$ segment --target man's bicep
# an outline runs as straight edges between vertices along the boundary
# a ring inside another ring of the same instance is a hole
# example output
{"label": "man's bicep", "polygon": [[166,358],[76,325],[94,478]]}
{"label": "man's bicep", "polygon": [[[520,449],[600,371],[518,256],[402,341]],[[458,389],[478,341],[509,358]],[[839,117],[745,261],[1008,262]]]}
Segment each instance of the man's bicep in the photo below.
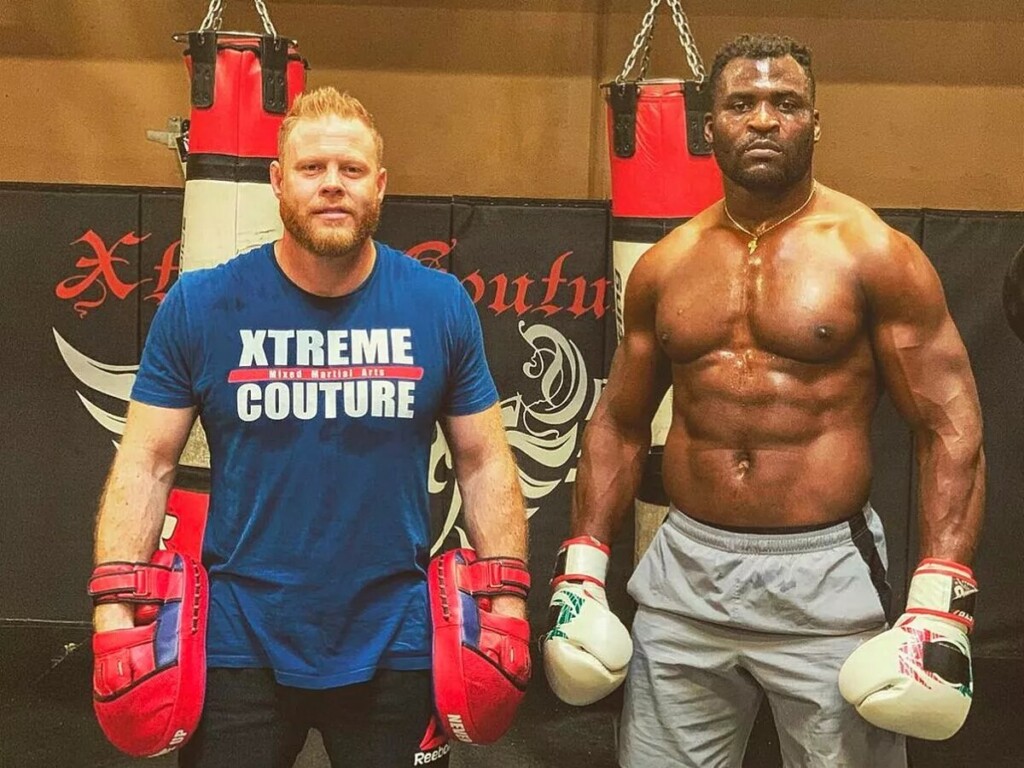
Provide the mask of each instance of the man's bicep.
{"label": "man's bicep", "polygon": [[915,428],[925,427],[939,430],[949,426],[953,412],[971,408],[978,398],[965,346],[949,313],[939,277],[926,257],[915,244],[904,239],[893,260],[894,268],[881,288],[875,291],[872,308],[874,317],[873,342],[883,381],[898,411]]}
{"label": "man's bicep", "polygon": [[950,408],[959,402],[976,400],[977,394],[967,354],[962,341],[951,319],[947,319],[938,329],[924,331],[909,324],[891,323],[881,325],[876,333],[876,355],[886,389],[897,409],[913,428],[928,427],[939,430],[950,422]]}
{"label": "man's bicep", "polygon": [[630,428],[647,428],[671,383],[670,372],[667,360],[653,339],[642,333],[626,333],[615,352],[607,384],[602,394],[602,402],[609,416],[622,426]]}
{"label": "man's bicep", "polygon": [[623,427],[647,429],[655,412],[671,383],[671,370],[670,361],[659,344],[656,331],[657,275],[653,258],[657,253],[648,252],[635,269],[627,286],[624,317],[624,334],[614,354],[608,381],[602,396],[603,403],[611,417]]}
{"label": "man's bicep", "polygon": [[460,465],[484,460],[490,455],[505,451],[507,447],[507,440],[501,417],[500,406],[497,403],[479,412],[465,415],[444,415],[441,425],[457,471]]}

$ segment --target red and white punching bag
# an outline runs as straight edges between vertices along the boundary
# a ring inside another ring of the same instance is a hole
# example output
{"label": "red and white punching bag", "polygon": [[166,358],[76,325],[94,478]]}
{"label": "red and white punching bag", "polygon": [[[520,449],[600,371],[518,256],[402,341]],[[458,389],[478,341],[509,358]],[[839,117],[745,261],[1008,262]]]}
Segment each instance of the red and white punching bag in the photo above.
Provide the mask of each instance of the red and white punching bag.
{"label": "red and white punching bag", "polygon": [[[621,74],[612,82],[603,84],[607,109],[612,199],[612,252],[618,340],[622,340],[625,288],[632,269],[647,250],[670,231],[723,197],[722,176],[703,134],[704,115],[710,110],[710,94],[705,87],[706,74],[679,0],[666,0],[695,80],[645,79],[656,15],[661,0],[653,0]],[[635,505],[635,562],[643,553],[668,513],[668,502],[662,479],[662,459],[671,417],[671,390],[661,403],[652,423],[652,445]],[[628,79],[639,54],[643,54],[638,79]]]}
{"label": "red and white punching bag", "polygon": [[[278,36],[261,2],[256,3],[266,34],[219,32],[222,1],[214,0],[200,30],[174,37],[186,45],[184,56],[191,83],[191,102],[179,269],[186,271],[216,266],[257,245],[279,238],[283,229],[276,199],[269,183],[269,166],[277,156],[277,134],[288,108],[304,87],[307,63],[298,53],[295,41]],[[209,499],[210,483],[210,456],[205,434],[197,420],[180,460],[175,484],[168,499],[165,546],[200,557]]]}

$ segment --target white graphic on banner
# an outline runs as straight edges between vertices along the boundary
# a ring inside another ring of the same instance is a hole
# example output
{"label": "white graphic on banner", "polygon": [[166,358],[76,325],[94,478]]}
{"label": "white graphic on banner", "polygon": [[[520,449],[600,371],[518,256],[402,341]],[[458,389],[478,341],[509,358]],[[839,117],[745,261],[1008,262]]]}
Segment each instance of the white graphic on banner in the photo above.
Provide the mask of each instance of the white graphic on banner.
{"label": "white graphic on banner", "polygon": [[[521,371],[527,379],[516,393],[501,400],[501,414],[508,441],[516,457],[522,491],[526,500],[528,517],[540,511],[544,499],[565,482],[574,482],[582,428],[595,407],[605,380],[591,377],[579,347],[554,327],[543,324],[528,325],[520,320],[518,330],[526,348]],[[127,405],[138,366],[110,365],[94,360],[74,348],[54,329],[56,344],[69,370],[85,388]],[[442,431],[436,428],[429,459],[428,491],[433,495],[450,495],[441,529],[432,549],[433,555],[450,533],[455,532],[463,546],[468,545],[464,529],[457,524],[461,506],[461,495],[454,479],[451,455]],[[112,413],[76,390],[76,394],[95,421],[117,437],[124,433],[125,414]],[[168,515],[164,524],[173,526],[177,519]],[[165,528],[161,539],[167,539],[174,531]],[[531,391],[523,391],[529,382],[533,383]]]}
{"label": "white graphic on banner", "polygon": [[[520,320],[518,332],[529,348],[529,356],[522,365],[522,373],[537,384],[537,393],[519,392],[501,400],[501,414],[508,441],[516,457],[521,488],[527,504],[527,517],[532,517],[541,507],[543,499],[564,483],[574,481],[582,429],[592,413],[605,382],[603,378],[590,378],[584,358],[577,345],[555,328],[542,324],[528,325]],[[431,494],[444,494],[451,488],[451,497],[441,532],[433,547],[432,554],[440,548],[446,536],[453,531],[458,535],[461,547],[469,545],[464,529],[456,524],[461,507],[461,496],[453,478],[451,456],[441,430],[437,429],[430,460],[429,490]]]}
{"label": "white graphic on banner", "polygon": [[[99,362],[79,352],[59,334],[56,329],[52,329],[58,349],[68,368],[78,381],[90,390],[127,404],[138,366],[110,365]],[[77,395],[89,413],[101,426],[119,437],[124,433],[125,416],[108,412],[90,400],[80,391],[76,390]]]}

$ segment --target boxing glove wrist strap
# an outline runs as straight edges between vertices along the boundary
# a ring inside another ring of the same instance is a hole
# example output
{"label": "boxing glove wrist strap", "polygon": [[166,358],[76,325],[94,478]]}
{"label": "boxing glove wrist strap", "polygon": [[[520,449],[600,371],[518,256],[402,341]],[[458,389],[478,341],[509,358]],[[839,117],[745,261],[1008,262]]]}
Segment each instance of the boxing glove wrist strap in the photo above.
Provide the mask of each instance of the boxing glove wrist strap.
{"label": "boxing glove wrist strap", "polygon": [[926,558],[919,564],[912,577],[908,593],[906,614],[931,616],[957,622],[965,627],[968,633],[973,629],[974,622],[975,602],[978,586],[971,569],[966,566],[952,561],[935,558]]}
{"label": "boxing glove wrist strap", "polygon": [[525,599],[528,595],[531,584],[530,574],[524,561],[510,557],[477,558],[457,571],[458,584],[457,588],[475,597],[492,597],[502,595],[514,595]]}
{"label": "boxing glove wrist strap", "polygon": [[609,547],[592,536],[580,536],[563,541],[557,556],[554,573],[551,582],[553,588],[564,582],[591,583],[603,587],[606,579],[610,553]]}
{"label": "boxing glove wrist strap", "polygon": [[128,602],[133,603],[160,603],[172,599],[179,599],[183,596],[185,576],[181,570],[147,562],[126,562],[117,561],[98,564],[94,570],[88,582],[88,593],[93,600],[94,605]]}

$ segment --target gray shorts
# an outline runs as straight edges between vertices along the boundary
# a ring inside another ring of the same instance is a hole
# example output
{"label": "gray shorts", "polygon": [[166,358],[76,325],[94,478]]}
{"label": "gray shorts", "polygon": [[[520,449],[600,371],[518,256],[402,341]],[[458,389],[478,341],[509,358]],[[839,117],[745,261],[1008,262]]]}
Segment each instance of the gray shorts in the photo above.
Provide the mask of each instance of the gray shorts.
{"label": "gray shorts", "polygon": [[633,627],[634,653],[626,683],[624,708],[619,730],[619,763],[625,768],[663,768],[670,765],[700,768],[739,768],[762,696],[767,695],[778,730],[783,759],[786,768],[905,768],[905,737],[869,725],[840,695],[837,682],[839,667],[856,647],[886,627],[890,595],[885,579],[887,563],[882,523],[869,505],[850,521],[807,532],[761,533],[735,532],[704,525],[673,508],[629,581],[629,593],[639,605]]}

